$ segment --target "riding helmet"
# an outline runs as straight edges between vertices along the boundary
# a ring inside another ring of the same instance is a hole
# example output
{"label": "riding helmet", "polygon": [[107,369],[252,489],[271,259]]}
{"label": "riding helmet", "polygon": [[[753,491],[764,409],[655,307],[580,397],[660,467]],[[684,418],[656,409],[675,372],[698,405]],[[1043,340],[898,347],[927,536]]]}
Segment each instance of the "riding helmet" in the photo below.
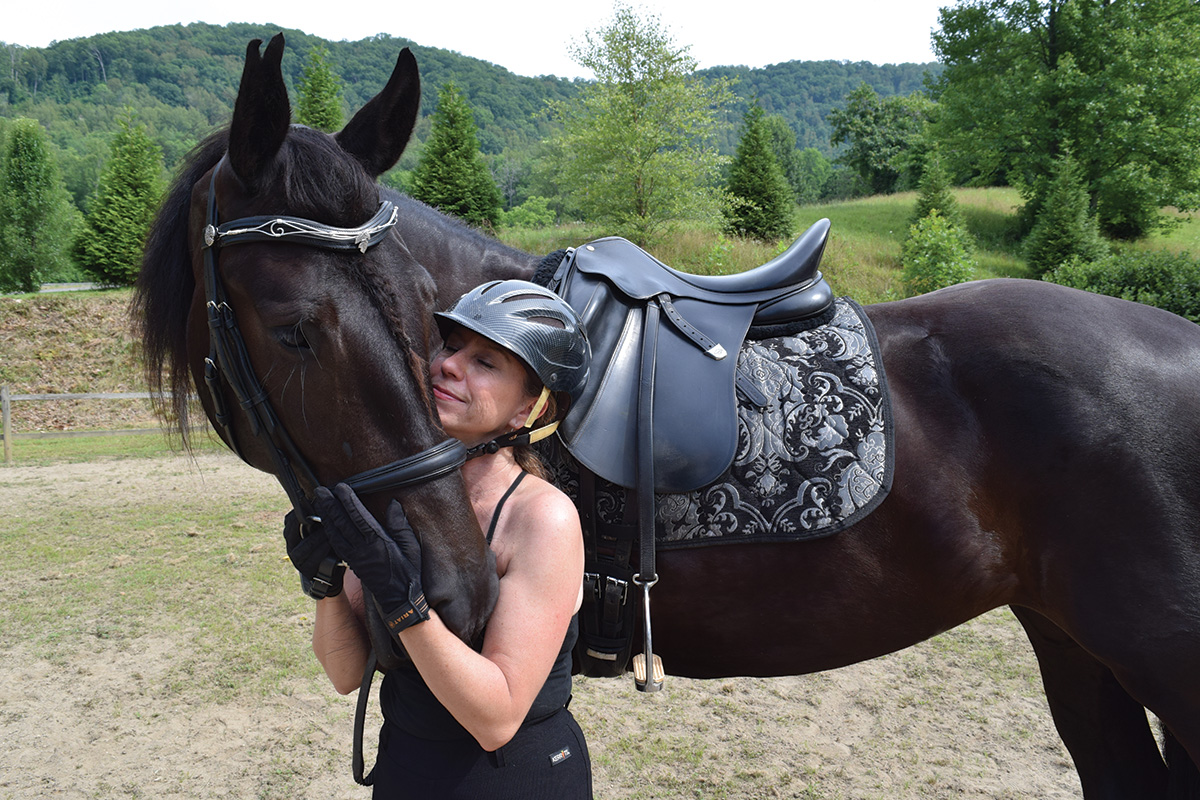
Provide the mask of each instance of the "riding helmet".
{"label": "riding helmet", "polygon": [[588,377],[591,359],[591,348],[581,321],[576,313],[561,297],[545,288],[527,281],[513,279],[485,283],[466,293],[445,312],[435,312],[435,318],[444,340],[455,325],[460,325],[506,348],[532,369],[549,391],[568,393],[573,404],[579,399]]}

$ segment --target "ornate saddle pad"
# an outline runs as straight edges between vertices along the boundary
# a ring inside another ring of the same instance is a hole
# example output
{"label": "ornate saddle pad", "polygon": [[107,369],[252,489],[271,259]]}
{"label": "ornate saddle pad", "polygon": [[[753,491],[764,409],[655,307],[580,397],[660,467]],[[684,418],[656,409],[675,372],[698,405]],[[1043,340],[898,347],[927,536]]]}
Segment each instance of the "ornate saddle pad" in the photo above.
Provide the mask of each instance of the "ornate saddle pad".
{"label": "ornate saddle pad", "polygon": [[[828,536],[856,523],[876,508],[890,491],[894,467],[893,418],[874,328],[857,302],[839,297],[830,322],[797,334],[744,342],[738,357],[737,449],[729,467],[710,484],[688,492],[657,493],[656,534],[659,548],[689,547],[719,543],[804,540]],[[618,525],[627,520],[626,505],[633,502],[633,493],[622,486],[597,479],[595,491],[600,523]],[[558,485],[579,502],[579,464],[559,447],[548,451]],[[708,421],[699,419],[691,421],[699,432]]]}

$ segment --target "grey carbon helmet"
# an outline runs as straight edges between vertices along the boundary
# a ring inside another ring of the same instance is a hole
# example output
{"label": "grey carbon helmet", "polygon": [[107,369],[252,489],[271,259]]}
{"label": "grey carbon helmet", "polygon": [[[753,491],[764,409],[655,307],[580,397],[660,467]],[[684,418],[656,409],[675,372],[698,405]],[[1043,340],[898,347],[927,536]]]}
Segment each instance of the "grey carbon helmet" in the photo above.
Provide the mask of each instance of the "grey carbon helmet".
{"label": "grey carbon helmet", "polygon": [[434,314],[444,340],[456,324],[479,334],[509,350],[533,370],[551,392],[567,392],[573,405],[579,398],[588,378],[591,359],[591,348],[581,321],[575,311],[558,295],[534,283],[515,279],[485,283],[466,293],[447,311]]}

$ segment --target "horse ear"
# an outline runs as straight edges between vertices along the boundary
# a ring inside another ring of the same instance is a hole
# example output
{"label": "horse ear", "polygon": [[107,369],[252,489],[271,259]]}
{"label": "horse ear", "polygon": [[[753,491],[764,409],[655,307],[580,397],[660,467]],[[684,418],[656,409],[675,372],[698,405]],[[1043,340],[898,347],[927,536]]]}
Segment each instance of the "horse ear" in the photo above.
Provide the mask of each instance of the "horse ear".
{"label": "horse ear", "polygon": [[272,38],[262,57],[259,51],[261,40],[252,40],[247,47],[245,63],[231,124],[228,157],[235,172],[247,189],[253,192],[261,175],[274,158],[289,131],[291,112],[286,87],[282,78],[281,64],[284,47],[284,38],[281,32]]}
{"label": "horse ear", "polygon": [[348,153],[354,156],[373,177],[380,175],[395,164],[404,150],[415,125],[420,101],[420,78],[416,60],[409,48],[404,48],[400,53],[394,70],[385,88],[365,105],[336,136],[339,145]]}

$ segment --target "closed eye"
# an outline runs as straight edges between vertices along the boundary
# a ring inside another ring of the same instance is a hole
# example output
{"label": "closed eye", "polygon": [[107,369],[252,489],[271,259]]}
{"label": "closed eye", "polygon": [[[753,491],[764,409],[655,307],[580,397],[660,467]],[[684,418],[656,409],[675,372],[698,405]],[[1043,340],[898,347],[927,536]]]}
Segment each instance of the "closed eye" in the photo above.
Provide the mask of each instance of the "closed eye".
{"label": "closed eye", "polygon": [[279,326],[274,329],[274,334],[280,344],[286,348],[302,352],[308,352],[312,350],[312,346],[304,328],[304,324],[299,322],[289,326]]}

